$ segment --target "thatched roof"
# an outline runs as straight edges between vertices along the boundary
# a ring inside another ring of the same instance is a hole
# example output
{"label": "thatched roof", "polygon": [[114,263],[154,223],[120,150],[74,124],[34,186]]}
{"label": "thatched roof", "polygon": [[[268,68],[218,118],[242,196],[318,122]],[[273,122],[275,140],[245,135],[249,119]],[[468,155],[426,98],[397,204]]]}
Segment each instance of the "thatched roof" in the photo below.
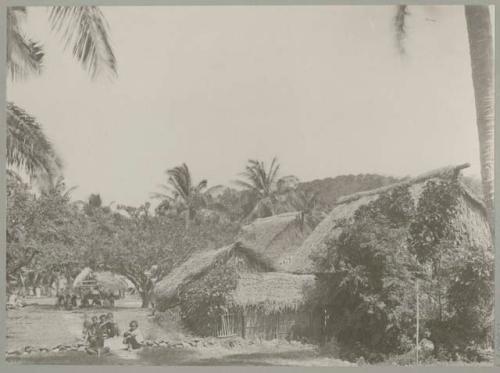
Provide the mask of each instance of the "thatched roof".
{"label": "thatched roof", "polygon": [[289,262],[301,245],[307,236],[311,233],[312,229],[307,224],[304,220],[300,212],[289,212],[255,220],[242,228],[237,240],[247,247],[261,254],[270,261],[278,271],[287,271]]}
{"label": "thatched roof", "polygon": [[109,271],[92,271],[90,268],[86,267],[78,274],[73,283],[73,287],[77,288],[82,286],[84,281],[92,279],[96,281],[96,285],[100,286],[102,288],[106,291],[116,292],[117,291],[126,291],[129,287],[129,283],[126,278],[122,276]]}
{"label": "thatched roof", "polygon": [[[373,190],[362,192],[339,198],[335,206],[329,214],[306,239],[293,258],[289,268],[290,272],[299,273],[313,273],[318,272],[313,259],[325,256],[328,242],[338,237],[346,225],[353,217],[356,210],[360,207],[378,199],[380,195],[400,186],[408,186],[413,198],[417,201],[426,182],[432,179],[450,179],[458,176],[462,169],[469,167],[468,163],[463,165],[448,167],[426,173],[414,178]],[[486,247],[491,244],[491,238],[486,217],[486,211],[482,200],[474,195],[465,184],[460,183],[463,197],[455,224],[463,231],[467,232],[472,244],[481,247]]]}
{"label": "thatched roof", "polygon": [[179,287],[197,279],[205,274],[217,265],[225,262],[231,257],[236,254],[240,254],[246,256],[250,261],[255,263],[264,270],[274,270],[271,264],[259,254],[239,243],[216,249],[200,251],[194,254],[183,263],[175,268],[155,286],[153,295],[156,301],[163,304],[170,303],[175,303]]}
{"label": "thatched roof", "polygon": [[93,270],[88,267],[86,267],[78,274],[74,280],[73,285],[73,287],[79,287],[85,279],[87,279],[92,272],[92,271]]}
{"label": "thatched roof", "polygon": [[286,310],[295,310],[307,303],[307,297],[316,286],[316,280],[314,275],[296,275],[287,273],[271,272],[265,273],[248,273],[240,274],[236,289],[234,290],[233,297],[235,304],[244,307],[256,307],[268,313],[279,312]]}

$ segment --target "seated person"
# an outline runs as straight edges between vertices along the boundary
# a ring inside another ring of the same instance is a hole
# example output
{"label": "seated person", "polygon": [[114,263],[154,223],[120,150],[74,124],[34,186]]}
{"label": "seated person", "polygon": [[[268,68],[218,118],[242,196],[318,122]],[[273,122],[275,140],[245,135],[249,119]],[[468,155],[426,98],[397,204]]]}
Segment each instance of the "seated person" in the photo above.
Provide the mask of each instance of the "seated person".
{"label": "seated person", "polygon": [[134,320],[130,322],[129,326],[129,330],[124,333],[124,336],[123,343],[127,345],[127,349],[130,351],[132,349],[137,349],[141,348],[143,343],[144,343],[144,339],[142,334],[138,326],[138,322]]}
{"label": "seated person", "polygon": [[105,331],[106,337],[111,338],[119,335],[119,330],[117,325],[114,321],[113,313],[109,312],[106,316],[105,322],[102,325]]}
{"label": "seated person", "polygon": [[92,322],[88,320],[85,320],[83,324],[82,338],[84,343],[89,343],[92,335]]}
{"label": "seated person", "polygon": [[90,306],[89,303],[89,298],[87,294],[85,294],[84,296],[83,294],[80,305],[81,308],[85,308]]}

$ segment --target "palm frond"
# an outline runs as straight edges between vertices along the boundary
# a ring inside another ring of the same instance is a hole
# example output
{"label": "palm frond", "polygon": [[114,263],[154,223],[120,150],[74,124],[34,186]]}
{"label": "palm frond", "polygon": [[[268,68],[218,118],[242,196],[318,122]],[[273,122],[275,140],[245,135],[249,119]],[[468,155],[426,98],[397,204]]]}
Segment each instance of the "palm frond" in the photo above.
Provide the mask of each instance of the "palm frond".
{"label": "palm frond", "polygon": [[37,75],[41,73],[42,69],[42,64],[44,55],[42,47],[39,43],[28,38],[22,31],[21,24],[24,20],[26,16],[26,7],[7,7],[7,70],[13,80],[23,79],[30,75]]}
{"label": "palm frond", "polygon": [[275,184],[276,180],[280,167],[280,165],[276,163],[278,162],[277,157],[274,157],[271,164],[269,168],[267,180],[267,184],[271,186]]}
{"label": "palm frond", "polygon": [[401,54],[405,54],[405,47],[404,42],[406,38],[407,34],[406,25],[407,27],[407,18],[410,14],[407,9],[409,7],[406,5],[398,5],[396,14],[394,18],[394,22],[396,41],[398,49]]}
{"label": "palm frond", "polygon": [[196,193],[200,193],[202,190],[206,188],[208,183],[207,180],[203,179],[205,180],[200,181],[196,187],[194,188],[194,192]]}
{"label": "palm frond", "polygon": [[58,174],[62,168],[62,163],[55,151],[51,143],[44,134],[40,125],[35,118],[13,103],[7,102],[7,164],[24,170],[29,176],[34,177],[45,175],[52,178]]}
{"label": "palm frond", "polygon": [[109,33],[109,28],[104,16],[99,8],[95,6],[55,6],[50,8],[49,19],[53,31],[61,34],[65,49],[71,48],[73,55],[82,65],[85,70],[94,78],[105,72],[110,73],[114,76],[117,74],[117,63],[110,40]]}
{"label": "palm frond", "polygon": [[168,182],[171,186],[174,191],[182,198],[186,201],[188,200],[191,192],[191,179],[190,175],[189,170],[185,164],[181,166],[177,166],[172,169],[167,170],[167,174],[169,175]]}

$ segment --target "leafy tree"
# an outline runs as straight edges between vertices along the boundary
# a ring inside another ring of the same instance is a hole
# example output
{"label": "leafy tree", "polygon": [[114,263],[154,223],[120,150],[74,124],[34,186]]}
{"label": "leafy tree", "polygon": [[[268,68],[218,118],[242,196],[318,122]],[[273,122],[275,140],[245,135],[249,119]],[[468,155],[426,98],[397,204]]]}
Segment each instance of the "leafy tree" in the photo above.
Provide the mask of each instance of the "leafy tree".
{"label": "leafy tree", "polygon": [[[326,258],[321,264],[326,271],[332,274],[320,276],[320,304],[326,306],[329,316],[327,334],[335,337],[343,345],[344,351],[353,351],[372,361],[380,360],[384,354],[395,352],[404,352],[408,346],[407,342],[414,332],[413,294],[408,292],[408,287],[413,281],[414,261],[406,249],[407,229],[412,212],[412,198],[407,188],[398,188],[356,211],[353,223],[346,227],[336,241],[332,242]],[[351,359],[356,357],[345,355]]]}
{"label": "leafy tree", "polygon": [[216,223],[195,225],[188,231],[185,230],[184,222],[178,218],[167,218],[151,214],[149,202],[137,208],[128,206],[118,206],[119,210],[124,211],[125,215],[118,214],[114,217],[116,230],[108,246],[103,249],[103,267],[126,276],[135,286],[142,298],[142,307],[148,307],[150,303],[151,293],[155,283],[162,279],[174,267],[187,259],[194,251],[219,247],[231,243],[238,229],[235,225],[225,225]]}
{"label": "leafy tree", "polygon": [[443,289],[447,287],[447,281],[450,277],[450,269],[456,264],[454,260],[454,253],[457,249],[456,244],[458,239],[453,223],[457,210],[459,187],[456,181],[428,181],[425,186],[419,199],[414,218],[409,227],[409,243],[410,251],[416,255],[417,259],[422,266],[430,264],[429,271],[437,293],[437,299],[440,321],[443,317]]}
{"label": "leafy tree", "polygon": [[70,203],[70,194],[72,189],[67,189],[62,179],[49,189],[44,191],[38,196],[30,192],[28,186],[10,173],[7,198],[9,211],[7,229],[7,260],[8,276],[13,279],[31,272],[31,278],[36,280],[32,285],[34,286],[38,284],[50,285],[54,278],[54,274],[65,275],[69,282],[78,270],[85,254],[82,233],[85,222],[81,217],[76,206]]}

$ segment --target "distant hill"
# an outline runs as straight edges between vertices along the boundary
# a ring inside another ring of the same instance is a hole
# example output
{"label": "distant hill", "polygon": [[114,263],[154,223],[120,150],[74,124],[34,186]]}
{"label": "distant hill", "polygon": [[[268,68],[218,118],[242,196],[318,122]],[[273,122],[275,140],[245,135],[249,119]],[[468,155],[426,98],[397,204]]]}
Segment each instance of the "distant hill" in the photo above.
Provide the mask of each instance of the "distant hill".
{"label": "distant hill", "polygon": [[305,191],[317,193],[317,199],[322,208],[327,209],[331,208],[338,198],[342,196],[373,189],[388,185],[402,180],[402,179],[374,174],[360,174],[358,175],[343,175],[332,178],[319,179],[307,182],[303,182],[299,184],[298,188]]}

